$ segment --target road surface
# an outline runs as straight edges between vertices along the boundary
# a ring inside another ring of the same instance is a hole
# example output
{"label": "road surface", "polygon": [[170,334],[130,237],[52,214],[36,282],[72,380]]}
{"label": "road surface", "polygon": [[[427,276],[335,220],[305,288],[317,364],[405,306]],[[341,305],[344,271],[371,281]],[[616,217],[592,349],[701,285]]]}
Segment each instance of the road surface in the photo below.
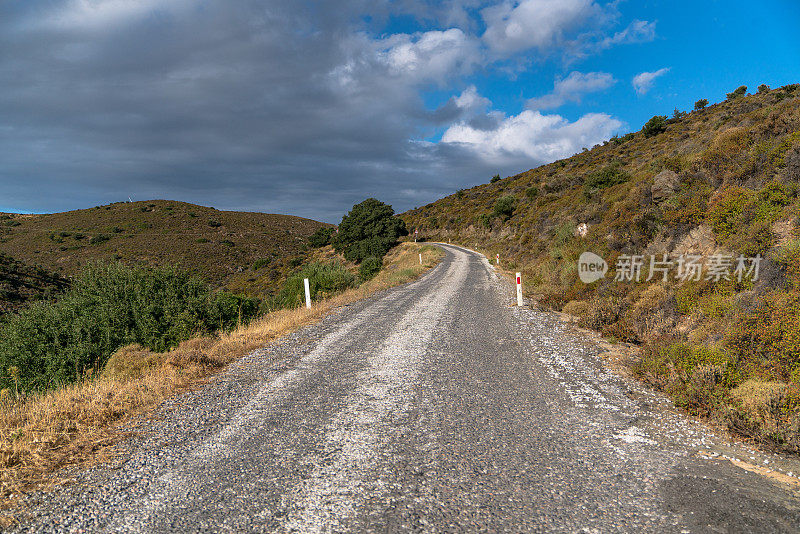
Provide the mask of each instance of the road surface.
{"label": "road surface", "polygon": [[[20,532],[477,532],[799,532],[800,504],[796,486],[755,473],[754,468],[788,472],[793,461],[732,446],[676,412],[660,396],[603,368],[596,343],[548,313],[513,306],[513,295],[482,256],[453,246],[443,246],[447,254],[441,264],[421,279],[344,308],[233,365],[205,387],[166,402],[140,436],[125,443],[117,463],[80,474],[76,483],[29,499],[29,511]],[[744,460],[745,470],[725,458]]]}

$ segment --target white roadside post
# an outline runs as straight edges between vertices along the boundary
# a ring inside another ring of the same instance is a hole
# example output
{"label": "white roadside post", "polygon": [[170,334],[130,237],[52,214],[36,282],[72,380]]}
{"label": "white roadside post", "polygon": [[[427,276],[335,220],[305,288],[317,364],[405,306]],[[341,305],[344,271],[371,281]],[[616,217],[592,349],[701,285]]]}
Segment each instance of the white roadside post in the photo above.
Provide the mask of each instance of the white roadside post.
{"label": "white roadside post", "polygon": [[516,275],[516,279],[517,301],[517,306],[523,306],[523,295],[522,290],[521,273],[517,272]]}
{"label": "white roadside post", "polygon": [[311,307],[311,297],[310,293],[309,280],[308,278],[304,278],[304,284],[306,303],[306,308],[310,309]]}
{"label": "white roadside post", "polygon": [[496,265],[500,266],[499,265],[500,259],[499,254],[500,253],[496,254]]}
{"label": "white roadside post", "polygon": [[421,266],[423,262],[422,259],[422,255],[420,252],[419,257],[419,261]]}

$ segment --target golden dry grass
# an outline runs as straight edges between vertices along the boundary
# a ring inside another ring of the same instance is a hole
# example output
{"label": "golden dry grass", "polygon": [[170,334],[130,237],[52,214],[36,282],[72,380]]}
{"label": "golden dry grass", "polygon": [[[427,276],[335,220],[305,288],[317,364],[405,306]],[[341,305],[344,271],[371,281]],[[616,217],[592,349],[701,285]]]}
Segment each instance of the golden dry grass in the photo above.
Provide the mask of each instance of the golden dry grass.
{"label": "golden dry grass", "polygon": [[[403,242],[386,256],[384,269],[373,279],[359,287],[317,303],[310,309],[302,308],[272,312],[230,333],[187,340],[169,352],[155,353],[136,345],[125,347],[115,353],[99,376],[86,378],[83,382],[39,395],[18,399],[7,393],[0,397],[0,510],[12,508],[27,491],[60,482],[59,472],[63,467],[88,465],[108,457],[109,447],[124,437],[119,424],[148,411],[170,396],[198,384],[233,361],[287,333],[318,320],[337,307],[365,298],[376,292],[413,280],[438,263],[443,254],[439,248]],[[0,514],[0,526],[13,522],[13,516]],[[419,263],[418,253],[423,253],[423,264]]]}

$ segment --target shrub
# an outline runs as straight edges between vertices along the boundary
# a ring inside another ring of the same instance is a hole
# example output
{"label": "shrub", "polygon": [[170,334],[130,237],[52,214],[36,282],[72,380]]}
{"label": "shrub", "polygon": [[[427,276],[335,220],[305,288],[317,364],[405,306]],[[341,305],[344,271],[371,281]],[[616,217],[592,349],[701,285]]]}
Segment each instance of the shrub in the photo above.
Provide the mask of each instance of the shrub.
{"label": "shrub", "polygon": [[488,214],[482,214],[477,217],[477,222],[482,226],[488,229],[491,229],[492,225],[492,217]]}
{"label": "shrub", "polygon": [[[196,334],[235,327],[239,319],[248,320],[258,312],[259,301],[221,292],[214,292],[198,278],[171,268],[148,269],[127,267],[118,263],[92,265],[85,270],[71,288],[54,302],[40,302],[24,310],[0,327],[0,370],[14,366],[20,370],[19,385],[24,391],[43,390],[80,379],[88,369],[100,369],[116,349],[132,343],[138,343],[155,351],[163,351]],[[0,389],[10,385],[5,373],[0,373]]]}
{"label": "shrub", "polygon": [[322,227],[309,237],[309,245],[314,248],[320,248],[329,245],[331,241],[335,229],[332,227]]}
{"label": "shrub", "polygon": [[343,253],[347,260],[359,263],[369,256],[381,258],[396,244],[399,237],[408,234],[404,221],[395,216],[392,207],[373,198],[370,198],[354,206],[350,212],[344,216],[339,226],[339,230],[332,240],[332,244],[337,251]]}
{"label": "shrub", "polygon": [[463,189],[459,189],[455,194],[455,198],[459,200],[463,199],[465,195],[464,191]]}
{"label": "shrub", "polygon": [[490,183],[495,183],[501,180],[501,178],[499,174],[496,174],[491,178]]}
{"label": "shrub", "polygon": [[539,191],[537,187],[533,186],[532,187],[528,187],[525,191],[526,196],[530,199],[532,200],[536,198],[539,194]]}
{"label": "shrub", "polygon": [[741,230],[738,219],[753,196],[752,191],[734,186],[721,190],[709,205],[707,219],[717,235],[724,238],[728,237],[735,232]]}
{"label": "shrub", "polygon": [[679,108],[675,108],[673,114],[673,120],[679,120],[687,116],[687,113],[678,109]]}
{"label": "shrub", "polygon": [[89,241],[91,245],[95,245],[100,244],[109,240],[110,240],[110,236],[103,234],[98,234],[90,239],[90,241]]}
{"label": "shrub", "polygon": [[313,262],[307,265],[300,271],[289,277],[280,292],[271,303],[273,308],[294,308],[302,305],[305,301],[304,279],[309,278],[309,287],[312,300],[330,296],[354,286],[356,281],[355,276],[344,267],[337,263],[328,264]]}
{"label": "shrub", "polygon": [[746,95],[747,90],[747,86],[743,85],[736,89],[732,92],[726,94],[728,100],[733,100],[741,97]]}
{"label": "shrub", "polygon": [[733,353],[737,355],[741,362],[740,366],[747,375],[769,380],[790,381],[796,369],[800,368],[800,324],[797,320],[800,309],[800,295],[796,290],[787,292],[771,292],[766,294],[751,312],[739,318],[733,326],[729,329],[726,344]]}
{"label": "shrub", "polygon": [[252,268],[254,270],[258,270],[270,264],[272,260],[272,258],[268,257],[266,258],[260,258],[254,261]]}
{"label": "shrub", "polygon": [[642,131],[645,137],[651,137],[663,132],[666,130],[666,124],[667,116],[654,116],[643,125]]}
{"label": "shrub", "polygon": [[585,188],[590,190],[595,189],[604,189],[624,182],[630,179],[629,174],[622,169],[620,162],[615,162],[600,170],[592,173],[587,176],[584,182]]}
{"label": "shrub", "polygon": [[696,101],[694,105],[694,110],[698,111],[704,109],[708,104],[710,102],[706,99],[699,99],[701,100]]}
{"label": "shrub", "polygon": [[215,228],[219,227],[223,226],[221,225],[223,224],[218,221],[211,219],[208,221],[208,225]]}
{"label": "shrub", "polygon": [[506,195],[497,200],[494,205],[492,215],[507,221],[513,215],[516,205],[516,198],[512,195]]}
{"label": "shrub", "polygon": [[770,87],[769,86],[765,84],[762,84],[758,86],[758,93],[761,94],[767,93],[770,91]]}
{"label": "shrub", "polygon": [[371,256],[364,259],[359,268],[359,276],[362,281],[366,281],[372,279],[380,270],[382,266],[382,260],[373,256]]}

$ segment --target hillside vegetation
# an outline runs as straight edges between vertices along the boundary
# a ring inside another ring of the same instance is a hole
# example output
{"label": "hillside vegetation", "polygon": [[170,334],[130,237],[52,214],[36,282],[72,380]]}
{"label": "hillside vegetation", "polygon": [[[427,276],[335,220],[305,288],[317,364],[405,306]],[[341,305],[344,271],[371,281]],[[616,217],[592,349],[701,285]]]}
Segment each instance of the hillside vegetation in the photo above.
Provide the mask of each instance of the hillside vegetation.
{"label": "hillside vegetation", "polygon": [[41,267],[28,265],[3,254],[0,254],[0,323],[5,315],[19,310],[30,302],[45,299],[62,291],[67,287],[68,281],[59,275],[49,272]]}
{"label": "hillside vegetation", "polygon": [[[746,96],[746,88],[735,89],[724,102],[707,107],[699,100],[695,112],[653,117],[640,131],[619,137],[569,158],[463,191],[402,215],[410,227],[429,239],[450,240],[500,255],[506,267],[523,271],[527,292],[544,305],[579,317],[580,323],[615,339],[642,344],[641,358],[633,367],[638,376],[670,394],[676,403],[694,413],[714,417],[736,432],[784,449],[800,452],[800,156],[800,84],[771,90],[763,85],[755,95]],[[706,270],[700,278],[678,278],[677,264],[664,280],[660,271],[648,282],[651,254],[661,261],[665,253],[675,263],[692,255],[701,256]],[[610,271],[601,280],[585,285],[578,277],[578,257],[586,250],[605,258]],[[638,255],[644,256],[640,280],[615,280],[623,263]],[[736,275],[738,256],[760,257],[758,277]],[[733,258],[728,276],[708,277],[711,257]]]}
{"label": "hillside vegetation", "polygon": [[329,226],[319,222],[292,216],[226,211],[175,201],[156,200],[130,203],[118,203],[62,213],[35,215],[0,214],[0,252],[28,265],[38,265],[63,277],[77,276],[83,266],[96,260],[113,261],[154,267],[170,265],[189,270],[214,286],[261,297],[276,293],[289,272],[303,261],[309,236],[322,227]]}

